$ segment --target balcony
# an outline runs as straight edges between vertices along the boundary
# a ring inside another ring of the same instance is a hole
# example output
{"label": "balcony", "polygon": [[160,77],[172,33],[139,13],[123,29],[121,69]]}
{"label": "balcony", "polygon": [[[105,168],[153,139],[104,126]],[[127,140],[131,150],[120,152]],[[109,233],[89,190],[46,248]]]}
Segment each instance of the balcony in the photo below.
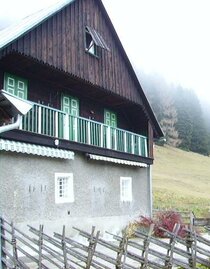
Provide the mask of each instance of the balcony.
{"label": "balcony", "polygon": [[102,123],[91,120],[86,118],[78,117],[68,114],[56,109],[41,105],[41,104],[34,103],[33,107],[22,119],[22,123],[20,127],[22,130],[35,133],[53,137],[60,139],[64,139],[75,142],[98,147],[136,155],[144,157],[148,157],[147,138],[144,136],[127,131],[122,129],[111,127]]}

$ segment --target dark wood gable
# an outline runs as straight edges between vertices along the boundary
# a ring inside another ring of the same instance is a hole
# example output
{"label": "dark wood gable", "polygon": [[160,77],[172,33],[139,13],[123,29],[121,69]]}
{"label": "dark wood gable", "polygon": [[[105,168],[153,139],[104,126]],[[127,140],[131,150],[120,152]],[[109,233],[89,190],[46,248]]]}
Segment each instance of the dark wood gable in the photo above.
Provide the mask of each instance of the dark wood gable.
{"label": "dark wood gable", "polygon": [[[112,25],[101,7],[100,1],[96,0],[76,0],[35,28],[14,42],[5,49],[5,53],[14,50],[37,59],[43,62],[88,81],[93,84],[113,92],[135,103],[142,104],[141,98],[139,92],[138,86],[133,78],[132,73],[128,67],[123,54],[116,39],[115,33],[112,29]],[[99,48],[99,57],[91,55],[85,51],[85,26],[93,28],[102,36],[110,50],[107,50]]]}

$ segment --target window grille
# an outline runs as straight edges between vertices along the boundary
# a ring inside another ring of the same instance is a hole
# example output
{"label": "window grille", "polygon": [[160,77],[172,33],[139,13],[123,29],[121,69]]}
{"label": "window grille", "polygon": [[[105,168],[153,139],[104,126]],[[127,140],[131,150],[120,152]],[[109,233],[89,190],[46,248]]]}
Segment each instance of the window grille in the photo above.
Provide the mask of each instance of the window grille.
{"label": "window grille", "polygon": [[69,203],[74,202],[74,198],[73,183],[73,174],[71,173],[55,173],[55,202],[58,203]]}

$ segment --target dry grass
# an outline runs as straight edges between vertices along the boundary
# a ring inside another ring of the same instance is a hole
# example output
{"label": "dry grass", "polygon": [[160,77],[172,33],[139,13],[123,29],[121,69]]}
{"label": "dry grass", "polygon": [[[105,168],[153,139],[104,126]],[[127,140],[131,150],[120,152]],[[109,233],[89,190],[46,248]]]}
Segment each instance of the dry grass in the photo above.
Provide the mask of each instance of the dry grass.
{"label": "dry grass", "polygon": [[205,216],[210,215],[209,211],[210,209],[210,157],[203,156],[195,153],[183,151],[182,150],[166,146],[164,147],[155,146],[155,160],[153,168],[153,188],[154,208],[170,208],[183,211],[187,210],[194,211],[197,216]]}

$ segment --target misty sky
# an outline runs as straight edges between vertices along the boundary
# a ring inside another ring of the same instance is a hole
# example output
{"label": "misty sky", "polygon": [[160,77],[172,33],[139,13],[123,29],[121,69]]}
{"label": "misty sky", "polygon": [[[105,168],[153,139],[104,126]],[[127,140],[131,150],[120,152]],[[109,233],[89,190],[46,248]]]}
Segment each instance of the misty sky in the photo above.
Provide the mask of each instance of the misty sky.
{"label": "misty sky", "polygon": [[[169,81],[181,84],[185,87],[194,89],[201,98],[206,99],[210,104],[210,28],[210,0],[110,0],[102,0],[108,12],[129,57],[136,69],[144,70],[146,72],[155,72],[161,74]],[[38,0],[34,1],[26,0],[2,0],[0,11],[0,29],[10,24],[31,13],[35,12],[41,8],[58,1],[59,0]]]}

